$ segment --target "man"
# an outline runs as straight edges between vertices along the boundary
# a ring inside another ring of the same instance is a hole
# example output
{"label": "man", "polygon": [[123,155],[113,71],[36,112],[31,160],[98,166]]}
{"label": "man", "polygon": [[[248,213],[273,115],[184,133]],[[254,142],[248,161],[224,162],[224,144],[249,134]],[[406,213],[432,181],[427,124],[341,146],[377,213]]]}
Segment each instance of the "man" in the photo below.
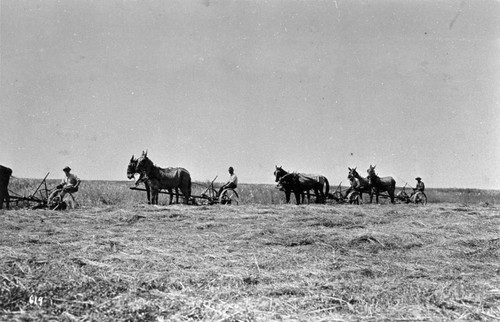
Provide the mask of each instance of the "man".
{"label": "man", "polygon": [[61,193],[60,194],[60,200],[62,201],[66,193],[73,193],[78,191],[78,187],[81,181],[76,175],[69,173],[71,172],[71,168],[67,166],[63,169],[63,170],[65,174],[65,178],[62,180],[61,184],[57,186],[58,189],[62,189]]}
{"label": "man", "polygon": [[228,171],[230,175],[229,181],[220,188],[218,192],[218,196],[220,196],[223,190],[227,188],[235,189],[236,188],[238,183],[238,179],[234,171],[233,167],[229,167]]}
{"label": "man", "polygon": [[414,179],[417,180],[417,184],[415,189],[413,189],[415,194],[417,192],[419,192],[417,191],[424,192],[425,188],[425,186],[423,182],[420,177],[418,177]]}

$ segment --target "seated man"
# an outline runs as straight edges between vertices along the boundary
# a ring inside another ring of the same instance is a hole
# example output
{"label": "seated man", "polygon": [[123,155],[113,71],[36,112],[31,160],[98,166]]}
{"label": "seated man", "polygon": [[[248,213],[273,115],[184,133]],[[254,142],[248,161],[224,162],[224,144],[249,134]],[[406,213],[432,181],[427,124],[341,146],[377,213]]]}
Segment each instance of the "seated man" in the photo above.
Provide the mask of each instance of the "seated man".
{"label": "seated man", "polygon": [[238,179],[234,171],[233,167],[229,167],[228,171],[230,175],[229,181],[220,188],[218,192],[218,196],[220,196],[223,190],[227,188],[235,189],[236,188],[238,183]]}
{"label": "seated man", "polygon": [[413,194],[416,194],[414,193],[421,191],[419,192],[424,192],[425,188],[425,186],[423,182],[420,177],[418,177],[414,179],[418,181],[417,182],[416,188],[412,189],[414,190]]}
{"label": "seated man", "polygon": [[422,182],[420,177],[416,177],[415,180],[417,180],[417,184],[415,188],[414,188],[412,193],[410,196],[410,200],[414,202],[415,202],[415,196],[416,196],[418,192],[420,192],[424,193],[425,187],[424,183]]}
{"label": "seated man", "polygon": [[56,187],[63,190],[60,193],[60,200],[62,201],[66,193],[73,193],[78,191],[78,187],[81,182],[81,180],[75,175],[70,173],[71,169],[67,165],[63,170],[65,174],[65,178],[62,180],[61,184]]}

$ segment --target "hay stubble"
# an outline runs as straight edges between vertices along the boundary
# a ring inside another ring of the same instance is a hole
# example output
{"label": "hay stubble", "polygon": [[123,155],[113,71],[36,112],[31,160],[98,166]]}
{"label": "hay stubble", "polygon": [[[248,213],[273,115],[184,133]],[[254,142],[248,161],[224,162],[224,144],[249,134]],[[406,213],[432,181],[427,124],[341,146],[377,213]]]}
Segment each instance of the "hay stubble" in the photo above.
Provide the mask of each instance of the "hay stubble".
{"label": "hay stubble", "polygon": [[[15,210],[1,212],[0,272],[1,286],[0,299],[2,320],[34,320],[55,318],[71,320],[238,321],[297,320],[352,321],[415,320],[419,321],[488,320],[500,319],[500,215],[496,207],[470,206],[459,211],[456,204],[439,204],[420,208],[409,205],[366,205],[360,206],[306,205],[247,205],[235,207],[157,206],[95,207],[64,212]],[[34,303],[33,296],[44,299],[42,303]]]}

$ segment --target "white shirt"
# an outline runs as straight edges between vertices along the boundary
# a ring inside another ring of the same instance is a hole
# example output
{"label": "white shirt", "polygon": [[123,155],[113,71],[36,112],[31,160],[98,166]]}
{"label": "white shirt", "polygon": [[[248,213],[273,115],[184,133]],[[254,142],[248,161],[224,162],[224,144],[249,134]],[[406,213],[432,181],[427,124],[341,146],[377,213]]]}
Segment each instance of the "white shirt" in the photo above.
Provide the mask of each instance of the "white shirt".
{"label": "white shirt", "polygon": [[69,175],[65,177],[62,181],[63,184],[68,187],[69,186],[74,186],[80,181],[77,176],[73,174],[69,174]]}
{"label": "white shirt", "polygon": [[230,175],[229,182],[234,184],[236,187],[238,184],[238,180],[237,176],[233,173],[234,174]]}

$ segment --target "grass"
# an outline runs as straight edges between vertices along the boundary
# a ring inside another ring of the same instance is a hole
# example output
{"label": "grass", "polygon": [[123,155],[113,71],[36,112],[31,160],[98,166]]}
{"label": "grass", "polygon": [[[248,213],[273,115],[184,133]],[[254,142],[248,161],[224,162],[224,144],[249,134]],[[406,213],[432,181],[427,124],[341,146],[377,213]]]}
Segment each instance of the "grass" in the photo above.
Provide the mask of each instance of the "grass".
{"label": "grass", "polygon": [[241,195],[245,203],[239,206],[153,206],[145,204],[145,194],[128,190],[129,182],[85,181],[77,195],[81,208],[69,211],[31,210],[21,208],[0,213],[0,320],[17,321],[399,321],[500,321],[500,209],[492,203],[432,203],[425,207],[410,205],[282,205],[282,195],[271,186],[241,185]]}
{"label": "grass", "polygon": [[[127,321],[268,321],[337,321],[376,321],[411,320],[422,321],[489,320],[500,319],[499,208],[478,206],[434,205],[423,208],[405,205],[390,206],[256,205],[235,207],[213,206],[108,206],[62,212],[17,210],[1,212],[0,221],[3,228],[0,241],[1,273],[0,309],[5,320],[48,320],[55,318],[66,320]],[[35,298],[44,300],[33,304]]]}
{"label": "grass", "polygon": [[[129,187],[133,186],[133,181],[83,181],[78,192],[75,196],[80,205],[90,207],[104,205],[134,205],[146,200],[146,193],[130,190]],[[429,203],[457,203],[472,204],[493,205],[500,204],[500,190],[492,190],[444,188],[428,188],[426,191]],[[240,195],[240,202],[244,204],[285,204],[284,193],[276,188],[274,184],[239,184],[238,191]],[[40,183],[42,179],[34,179],[12,178],[9,187],[10,190],[22,196],[27,196],[33,193]],[[195,182],[192,186],[193,195],[200,195],[209,186],[210,182]],[[47,182],[47,189],[52,188],[59,184],[59,180],[49,179]],[[169,198],[166,194],[160,194],[160,203],[168,204]],[[364,202],[369,203],[369,196],[364,195]],[[380,198],[380,203],[387,203],[388,199]],[[215,183],[216,188],[220,187],[223,183]],[[295,203],[295,198],[292,193],[291,201]],[[337,187],[331,187],[330,192],[334,191]],[[346,191],[347,187],[342,187],[342,192]],[[397,188],[396,191],[400,191],[403,188]],[[40,198],[40,192],[36,195]],[[315,197],[311,197],[312,203]]]}

